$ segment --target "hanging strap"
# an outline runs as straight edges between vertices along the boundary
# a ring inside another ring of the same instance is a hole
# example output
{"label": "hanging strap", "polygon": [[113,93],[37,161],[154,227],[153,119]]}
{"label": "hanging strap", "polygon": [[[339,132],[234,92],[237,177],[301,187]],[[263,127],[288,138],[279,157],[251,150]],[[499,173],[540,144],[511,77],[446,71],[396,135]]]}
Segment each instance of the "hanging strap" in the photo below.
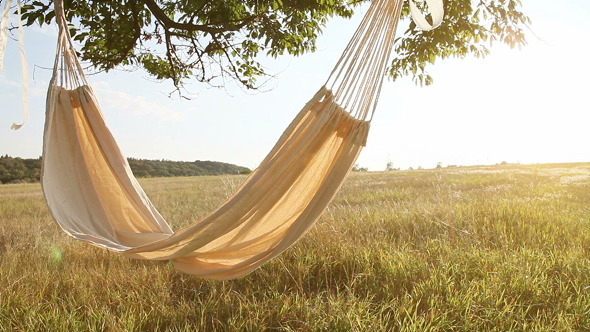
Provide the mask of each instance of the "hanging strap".
{"label": "hanging strap", "polygon": [[18,31],[19,47],[21,63],[22,74],[23,82],[22,101],[23,111],[23,122],[19,124],[15,123],[12,124],[11,129],[16,130],[20,129],[28,120],[29,114],[28,94],[29,82],[29,76],[28,63],[26,57],[24,42],[24,31],[22,22],[21,17],[21,2],[22,1],[18,0],[17,12],[18,24]]}
{"label": "hanging strap", "polygon": [[[18,33],[20,56],[22,66],[23,88],[22,92],[23,118],[23,122],[19,124],[15,123],[12,124],[11,129],[16,130],[21,128],[27,121],[29,116],[28,95],[28,83],[29,79],[28,68],[28,62],[27,62],[24,44],[24,31],[21,18],[21,1],[17,0]],[[8,39],[8,33],[10,14],[10,9],[12,4],[12,0],[7,0],[3,11],[0,23],[0,71],[3,71],[5,52]]]}
{"label": "hanging strap", "polygon": [[415,0],[418,2],[422,2],[426,1],[428,5],[432,19],[433,23],[431,24],[427,21],[424,14],[420,10],[415,3],[414,0],[409,0],[409,4],[412,17],[417,26],[422,30],[426,31],[431,30],[437,27],[442,23],[444,15],[444,8],[442,0]]}
{"label": "hanging strap", "polygon": [[12,0],[6,0],[5,6],[0,20],[0,71],[4,70],[3,69],[5,51],[8,38],[8,28],[10,12],[10,8],[12,4]]}

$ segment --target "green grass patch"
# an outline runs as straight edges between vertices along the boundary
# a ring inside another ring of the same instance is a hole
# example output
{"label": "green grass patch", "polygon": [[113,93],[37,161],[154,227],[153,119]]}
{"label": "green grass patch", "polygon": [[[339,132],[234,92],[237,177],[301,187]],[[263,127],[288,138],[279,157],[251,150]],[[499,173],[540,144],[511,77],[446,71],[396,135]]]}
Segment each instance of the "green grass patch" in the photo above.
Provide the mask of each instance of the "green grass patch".
{"label": "green grass patch", "polygon": [[[449,168],[430,170],[354,173],[308,235],[291,249],[248,276],[234,281],[209,281],[175,271],[169,263],[128,259],[67,237],[51,219],[38,184],[0,185],[0,331],[320,331],[590,331],[590,163],[575,164],[509,165]],[[199,177],[142,179],[142,184],[155,204],[176,229],[190,224],[206,215],[229,196],[246,177],[240,176]]]}

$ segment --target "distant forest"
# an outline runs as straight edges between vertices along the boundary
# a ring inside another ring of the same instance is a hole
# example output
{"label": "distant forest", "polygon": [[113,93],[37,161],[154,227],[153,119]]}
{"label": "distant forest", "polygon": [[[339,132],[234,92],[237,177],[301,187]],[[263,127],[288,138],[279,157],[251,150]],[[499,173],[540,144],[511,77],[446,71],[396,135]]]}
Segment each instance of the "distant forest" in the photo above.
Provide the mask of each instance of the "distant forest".
{"label": "distant forest", "polygon": [[[191,162],[160,160],[151,160],[128,158],[129,164],[133,172],[136,177],[161,177],[184,176],[216,175],[229,174],[246,174],[252,172],[248,168],[226,163],[210,161],[197,161]],[[6,155],[0,157],[0,183],[36,182],[40,180],[41,168],[41,158],[33,159],[25,159]]]}

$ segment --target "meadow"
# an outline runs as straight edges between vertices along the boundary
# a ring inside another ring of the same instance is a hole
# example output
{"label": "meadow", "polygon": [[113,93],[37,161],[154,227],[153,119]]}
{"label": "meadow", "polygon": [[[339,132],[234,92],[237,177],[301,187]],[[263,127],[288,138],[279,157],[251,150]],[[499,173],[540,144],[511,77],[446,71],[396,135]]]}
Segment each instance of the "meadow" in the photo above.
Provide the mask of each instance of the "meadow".
{"label": "meadow", "polygon": [[[353,173],[318,222],[302,240],[285,253],[244,278],[231,281],[209,281],[175,271],[169,263],[128,259],[70,238],[60,230],[48,213],[39,184],[0,185],[0,331],[590,331],[590,163],[571,164],[507,165],[447,168],[427,170]],[[141,183],[155,204],[176,229],[198,220],[222,202],[245,178],[241,176],[198,177],[141,179]]]}

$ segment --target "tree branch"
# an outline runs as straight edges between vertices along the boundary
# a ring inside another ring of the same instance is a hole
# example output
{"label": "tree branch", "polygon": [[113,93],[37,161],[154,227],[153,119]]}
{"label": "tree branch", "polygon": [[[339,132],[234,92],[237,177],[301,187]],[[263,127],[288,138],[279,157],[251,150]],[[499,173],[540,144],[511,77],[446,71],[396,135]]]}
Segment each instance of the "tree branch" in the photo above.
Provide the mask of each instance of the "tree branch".
{"label": "tree branch", "polygon": [[195,24],[191,23],[177,22],[168,17],[164,11],[158,5],[154,0],[141,0],[164,27],[166,30],[171,29],[178,29],[191,32],[198,31],[206,32],[211,34],[229,31],[236,31],[258,18],[258,15],[254,15],[247,18],[243,19],[241,23],[226,28],[214,27],[210,25]]}

